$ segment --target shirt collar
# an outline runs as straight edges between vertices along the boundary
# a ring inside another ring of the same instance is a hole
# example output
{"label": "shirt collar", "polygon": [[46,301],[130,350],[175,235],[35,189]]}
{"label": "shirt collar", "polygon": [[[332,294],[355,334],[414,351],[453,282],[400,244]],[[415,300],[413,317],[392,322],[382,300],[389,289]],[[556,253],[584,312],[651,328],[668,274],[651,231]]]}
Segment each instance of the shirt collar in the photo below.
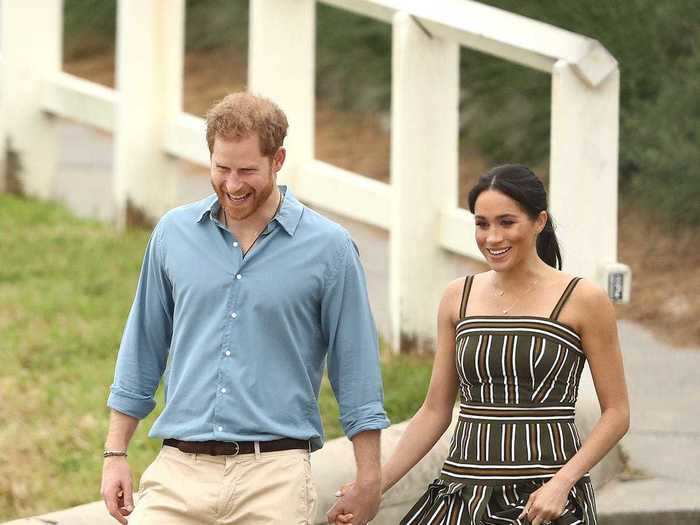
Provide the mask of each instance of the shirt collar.
{"label": "shirt collar", "polygon": [[274,220],[276,220],[290,236],[293,236],[300,221],[303,213],[303,206],[293,195],[286,185],[280,185],[279,188],[284,197],[281,207]]}
{"label": "shirt collar", "polygon": [[200,208],[196,216],[196,222],[200,223],[207,217],[211,218],[213,216],[215,217],[217,215],[219,208],[219,203],[216,194],[213,194],[201,201]]}
{"label": "shirt collar", "polygon": [[[280,185],[279,188],[283,195],[282,205],[273,220],[278,222],[289,235],[293,236],[300,221],[303,211],[303,206],[294,196],[286,185]],[[198,212],[196,222],[202,222],[207,216],[210,220],[218,214],[220,206],[216,193],[203,201],[201,210]]]}

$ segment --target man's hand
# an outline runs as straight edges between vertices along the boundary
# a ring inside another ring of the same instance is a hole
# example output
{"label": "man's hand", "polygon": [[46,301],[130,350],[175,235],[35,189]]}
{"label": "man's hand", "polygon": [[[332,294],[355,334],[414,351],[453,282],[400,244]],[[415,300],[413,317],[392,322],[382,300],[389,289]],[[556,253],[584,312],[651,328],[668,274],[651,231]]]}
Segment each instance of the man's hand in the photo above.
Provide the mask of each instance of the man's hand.
{"label": "man's hand", "polygon": [[343,486],[340,492],[341,495],[335,505],[331,508],[327,514],[328,523],[340,525],[342,524],[365,525],[377,515],[381,498],[381,484],[379,481],[363,482],[357,481]]}
{"label": "man's hand", "polygon": [[111,516],[121,523],[127,525],[126,517],[133,511],[133,493],[131,472],[126,457],[116,456],[110,457],[104,459],[102,479],[101,494],[108,510]]}
{"label": "man's hand", "polygon": [[561,516],[565,509],[567,504],[568,494],[571,486],[556,479],[552,478],[529,496],[524,508],[518,519],[526,518],[531,525],[547,525]]}

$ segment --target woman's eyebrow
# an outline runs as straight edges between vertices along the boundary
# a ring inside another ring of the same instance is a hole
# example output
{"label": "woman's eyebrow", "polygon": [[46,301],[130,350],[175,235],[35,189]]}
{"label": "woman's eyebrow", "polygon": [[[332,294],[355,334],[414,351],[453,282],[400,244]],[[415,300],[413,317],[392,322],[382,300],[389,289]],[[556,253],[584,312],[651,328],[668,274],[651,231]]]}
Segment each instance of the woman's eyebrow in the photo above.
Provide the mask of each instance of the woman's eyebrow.
{"label": "woman's eyebrow", "polygon": [[[515,219],[516,215],[512,213],[505,213],[507,214],[502,214],[495,217],[496,219],[511,218],[511,217]],[[485,217],[481,215],[476,214],[474,219],[485,219]]]}

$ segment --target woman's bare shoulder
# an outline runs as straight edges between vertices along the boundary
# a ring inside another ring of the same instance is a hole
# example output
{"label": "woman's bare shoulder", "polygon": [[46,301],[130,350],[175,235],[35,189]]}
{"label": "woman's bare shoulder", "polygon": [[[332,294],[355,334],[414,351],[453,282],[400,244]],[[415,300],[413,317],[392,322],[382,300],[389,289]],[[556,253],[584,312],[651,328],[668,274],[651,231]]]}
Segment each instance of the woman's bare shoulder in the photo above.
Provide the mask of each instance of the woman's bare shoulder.
{"label": "woman's bare shoulder", "polygon": [[466,280],[471,276],[467,275],[453,280],[448,283],[443,292],[440,307],[440,314],[445,319],[449,318],[453,325],[458,321],[462,297],[465,288]]}
{"label": "woman's bare shoulder", "polygon": [[466,280],[468,276],[464,276],[453,280],[448,283],[443,292],[442,299],[442,304],[447,303],[451,305],[458,304],[460,301],[462,293]]}
{"label": "woman's bare shoulder", "polygon": [[586,278],[581,278],[574,289],[576,300],[588,306],[599,306],[603,304],[609,304],[610,302],[607,294],[603,288],[591,280]]}
{"label": "woman's bare shoulder", "polygon": [[482,272],[474,274],[468,274],[458,278],[448,283],[443,293],[443,300],[447,298],[461,300],[462,294],[465,288],[466,280],[470,277],[472,277],[472,286],[475,281],[483,279],[488,272]]}
{"label": "woman's bare shoulder", "polygon": [[600,326],[614,322],[616,316],[614,308],[605,290],[595,282],[586,278],[582,278],[578,283],[572,294],[571,301],[575,311],[578,323],[584,332],[593,329],[598,329]]}

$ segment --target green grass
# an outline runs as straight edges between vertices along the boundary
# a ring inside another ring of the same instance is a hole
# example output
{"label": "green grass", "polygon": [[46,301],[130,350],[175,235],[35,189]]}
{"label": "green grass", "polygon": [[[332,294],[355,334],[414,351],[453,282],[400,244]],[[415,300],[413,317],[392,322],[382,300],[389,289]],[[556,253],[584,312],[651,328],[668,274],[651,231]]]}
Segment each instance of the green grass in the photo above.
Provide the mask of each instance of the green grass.
{"label": "green grass", "polygon": [[[138,229],[121,234],[106,225],[76,218],[60,206],[0,193],[0,433],[0,520],[47,512],[99,499],[102,449],[108,421],[106,401],[121,333],[134,293],[142,256],[150,232]],[[431,367],[430,359],[406,356],[391,356],[384,353],[383,362],[387,410],[394,423],[409,418],[420,405],[426,390]],[[155,454],[159,443],[146,437],[158,409],[140,425],[130,447],[130,464],[137,479]],[[320,402],[327,438],[341,436],[337,407],[326,379],[323,384]]]}

